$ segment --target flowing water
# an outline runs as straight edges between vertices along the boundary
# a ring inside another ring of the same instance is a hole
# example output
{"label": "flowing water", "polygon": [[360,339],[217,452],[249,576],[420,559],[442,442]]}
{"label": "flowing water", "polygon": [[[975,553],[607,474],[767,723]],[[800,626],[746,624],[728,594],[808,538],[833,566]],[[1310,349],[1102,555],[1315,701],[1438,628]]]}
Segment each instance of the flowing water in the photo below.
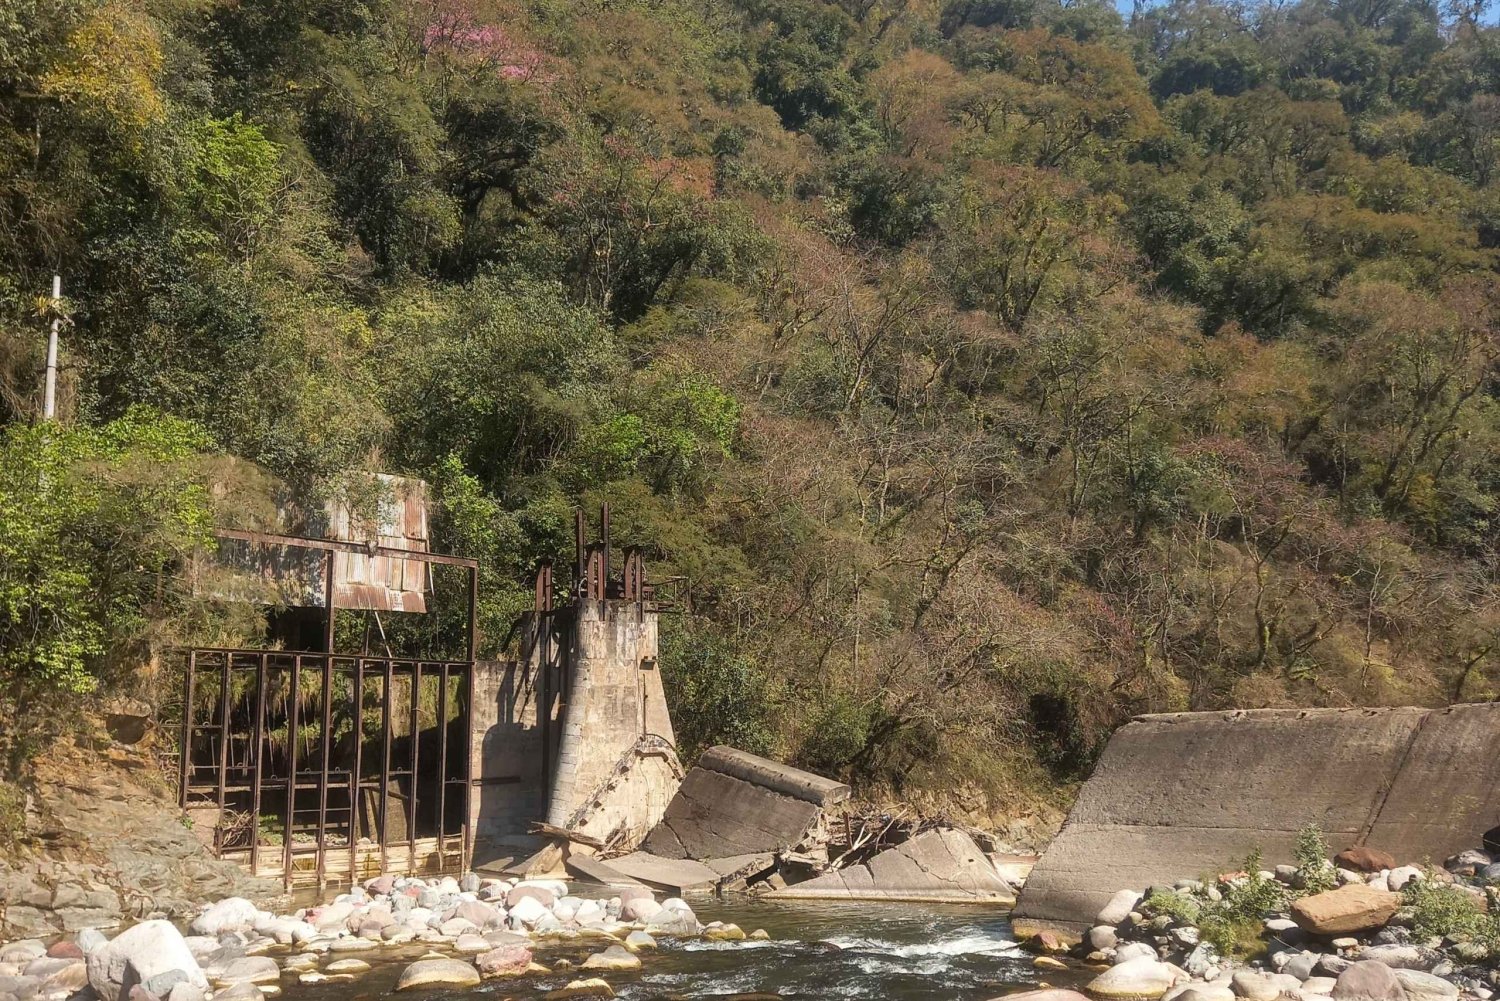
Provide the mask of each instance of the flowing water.
{"label": "flowing water", "polygon": [[[719,942],[661,939],[659,949],[642,953],[643,969],[635,973],[604,972],[619,997],[636,1001],[758,994],[800,999],[868,999],[886,1001],[982,1001],[1038,982],[1029,957],[1017,947],[1005,912],[971,907],[901,904],[737,901],[695,903],[700,921],[731,920],[748,931],[764,927],[771,941]],[[578,977],[600,975],[561,970],[549,975],[491,981],[473,989],[402,994],[402,998],[456,998],[462,994],[477,994],[486,999],[537,999]],[[387,995],[398,973],[415,956],[405,955],[383,963],[355,983],[327,983],[295,990],[298,1001],[354,1001]],[[597,942],[537,946],[536,961],[550,967],[563,958],[578,963],[600,947]]]}

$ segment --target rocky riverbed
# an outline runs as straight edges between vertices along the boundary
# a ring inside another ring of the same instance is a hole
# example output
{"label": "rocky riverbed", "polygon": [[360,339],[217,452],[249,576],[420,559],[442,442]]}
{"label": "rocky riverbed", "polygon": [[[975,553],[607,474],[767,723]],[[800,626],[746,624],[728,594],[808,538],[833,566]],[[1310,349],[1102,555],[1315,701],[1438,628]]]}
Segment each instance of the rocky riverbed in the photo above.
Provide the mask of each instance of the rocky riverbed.
{"label": "rocky riverbed", "polygon": [[[1484,847],[1449,858],[1442,869],[1399,863],[1394,857],[1369,847],[1353,848],[1329,859],[1314,848],[1322,843],[1316,832],[1304,832],[1297,864],[1262,870],[1253,856],[1245,871],[1114,895],[1071,957],[1090,965],[1108,965],[1083,987],[1092,997],[1125,1001],[1320,1001],[1355,998],[1376,1001],[1454,1001],[1462,997],[1490,1001],[1500,986],[1500,844],[1487,834]],[[1040,967],[1062,970],[1069,965],[1055,956],[1071,951],[1046,933],[1031,941]]]}
{"label": "rocky riverbed", "polygon": [[495,980],[506,997],[547,998],[614,996],[637,998],[757,996],[905,999],[942,996],[950,1001],[984,1001],[1010,985],[1025,985],[1033,979],[1029,961],[1010,936],[1003,912],[987,908],[873,904],[709,902],[724,920],[701,921],[690,905],[636,889],[605,898],[583,898],[559,881],[466,878],[426,880],[384,877],[318,905],[283,913],[265,912],[241,897],[218,901],[181,928],[163,920],[143,921],[110,938],[90,929],[49,943],[23,940],[0,948],[0,1001],[152,1001],[256,1001],[283,992],[313,1001],[392,992],[463,993]]}

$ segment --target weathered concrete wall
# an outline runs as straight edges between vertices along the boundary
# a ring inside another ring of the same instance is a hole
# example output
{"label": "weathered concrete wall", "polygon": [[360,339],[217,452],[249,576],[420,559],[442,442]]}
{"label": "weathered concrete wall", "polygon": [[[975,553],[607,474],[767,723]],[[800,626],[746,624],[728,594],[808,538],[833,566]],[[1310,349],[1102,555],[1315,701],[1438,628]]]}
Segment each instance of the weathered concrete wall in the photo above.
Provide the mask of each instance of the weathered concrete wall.
{"label": "weathered concrete wall", "polygon": [[[642,603],[615,601],[585,601],[578,604],[571,624],[567,694],[546,814],[548,822],[564,828],[581,824],[607,800],[617,823],[642,836],[655,825],[676,787],[675,780],[649,763],[650,755],[641,756],[641,738],[651,738],[670,750],[675,739],[659,671],[657,614]],[[638,759],[648,762],[638,770],[630,767]]]}
{"label": "weathered concrete wall", "polygon": [[1263,710],[1143,716],[1115,733],[1059,834],[1030,875],[1013,918],[1020,935],[1047,928],[1076,934],[1086,928],[1114,891],[1222,871],[1259,846],[1268,864],[1288,862],[1298,829],[1317,823],[1335,850],[1366,843],[1410,862],[1436,860],[1477,844],[1482,833],[1500,820],[1500,704],[1442,709]]}

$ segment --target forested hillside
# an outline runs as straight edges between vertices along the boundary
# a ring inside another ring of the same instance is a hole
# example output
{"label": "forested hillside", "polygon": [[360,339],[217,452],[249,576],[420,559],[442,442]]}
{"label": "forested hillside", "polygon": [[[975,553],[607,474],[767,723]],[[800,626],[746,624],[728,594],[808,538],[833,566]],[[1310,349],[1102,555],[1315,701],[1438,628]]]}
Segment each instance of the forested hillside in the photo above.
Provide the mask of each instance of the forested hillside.
{"label": "forested hillside", "polygon": [[[275,480],[312,496],[339,492],[370,468],[426,477],[439,503],[437,548],[482,558],[484,634],[492,650],[530,599],[528,575],[537,558],[569,550],[574,504],[614,503],[616,540],[647,545],[652,576],[680,576],[664,665],[685,744],[725,740],[855,780],[866,791],[995,814],[1054,795],[1130,713],[1200,708],[1482,701],[1500,688],[1496,505],[1499,492],[1500,30],[1484,26],[1483,0],[1323,0],[1237,5],[1175,0],[1125,18],[1092,0],[5,0],[0,16],[0,669],[10,707],[118,684],[170,644],[231,628],[194,599],[177,571],[214,522],[244,522]],[[47,322],[63,317],[62,422],[38,423]],[[52,272],[64,274],[64,300],[48,300]]]}

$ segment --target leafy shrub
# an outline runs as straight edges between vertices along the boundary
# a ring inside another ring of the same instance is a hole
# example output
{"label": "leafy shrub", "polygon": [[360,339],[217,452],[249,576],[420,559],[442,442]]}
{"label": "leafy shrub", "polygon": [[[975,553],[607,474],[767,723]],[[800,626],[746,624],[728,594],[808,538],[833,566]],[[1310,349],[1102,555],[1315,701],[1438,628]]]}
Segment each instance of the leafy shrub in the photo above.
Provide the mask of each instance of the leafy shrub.
{"label": "leafy shrub", "polygon": [[1500,957],[1500,914],[1490,914],[1476,897],[1446,884],[1429,878],[1410,881],[1404,891],[1405,904],[1412,909],[1412,929],[1417,939],[1449,938],[1455,941],[1467,941],[1484,949],[1490,959]]}
{"label": "leafy shrub", "polygon": [[1204,938],[1225,956],[1244,959],[1257,955],[1265,949],[1261,937],[1265,914],[1284,909],[1288,902],[1286,890],[1280,882],[1261,874],[1263,863],[1262,853],[1257,848],[1243,862],[1244,876],[1223,884],[1221,900],[1212,902],[1204,908],[1198,926]]}
{"label": "leafy shrub", "polygon": [[1142,904],[1147,913],[1169,916],[1179,924],[1198,925],[1201,918],[1202,908],[1198,901],[1190,894],[1173,890],[1154,889]]}
{"label": "leafy shrub", "polygon": [[1302,884],[1302,893],[1309,895],[1333,889],[1337,886],[1336,870],[1329,862],[1330,848],[1317,824],[1309,824],[1301,829],[1297,836],[1293,852]]}
{"label": "leafy shrub", "polygon": [[728,640],[694,624],[679,626],[667,626],[675,632],[664,640],[662,668],[678,744],[684,758],[690,760],[703,750],[717,744],[728,744],[751,753],[770,754],[775,752],[774,722],[777,712],[775,690],[760,667]]}

